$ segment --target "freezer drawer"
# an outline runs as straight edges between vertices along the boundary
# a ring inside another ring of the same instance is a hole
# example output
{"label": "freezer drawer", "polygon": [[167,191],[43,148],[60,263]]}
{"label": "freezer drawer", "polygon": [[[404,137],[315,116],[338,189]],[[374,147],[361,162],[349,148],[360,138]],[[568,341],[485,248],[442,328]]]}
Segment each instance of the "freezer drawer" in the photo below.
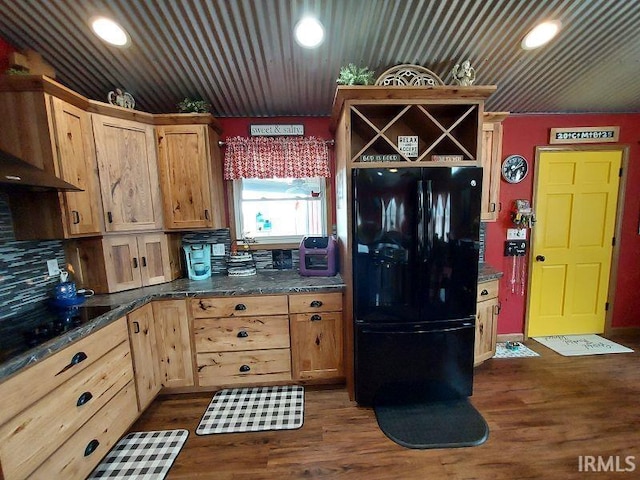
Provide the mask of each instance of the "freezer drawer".
{"label": "freezer drawer", "polygon": [[405,403],[412,400],[431,401],[469,397],[472,393],[475,322],[473,318],[463,321],[433,324],[407,324],[399,326],[385,325],[356,324],[355,381],[355,400],[362,405],[401,402]]}

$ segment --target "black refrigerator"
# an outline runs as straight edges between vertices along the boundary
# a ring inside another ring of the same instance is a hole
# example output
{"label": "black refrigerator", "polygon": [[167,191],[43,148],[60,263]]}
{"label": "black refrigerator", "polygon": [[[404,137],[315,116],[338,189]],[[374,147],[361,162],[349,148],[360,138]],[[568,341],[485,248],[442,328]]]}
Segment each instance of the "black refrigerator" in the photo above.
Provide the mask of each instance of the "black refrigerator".
{"label": "black refrigerator", "polygon": [[435,401],[465,398],[472,395],[476,299],[478,268],[482,167],[423,167],[419,168],[357,169],[353,171],[353,262],[355,353],[355,400],[362,405],[386,404],[413,401]]}

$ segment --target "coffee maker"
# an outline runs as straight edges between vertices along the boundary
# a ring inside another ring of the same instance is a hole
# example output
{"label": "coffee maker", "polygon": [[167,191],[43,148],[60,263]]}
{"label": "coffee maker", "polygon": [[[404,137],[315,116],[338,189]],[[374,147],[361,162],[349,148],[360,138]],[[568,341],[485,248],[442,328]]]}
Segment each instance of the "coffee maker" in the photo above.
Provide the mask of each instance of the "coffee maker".
{"label": "coffee maker", "polygon": [[185,253],[188,276],[190,280],[203,280],[211,277],[211,244],[204,243],[202,244],[184,244],[182,247]]}

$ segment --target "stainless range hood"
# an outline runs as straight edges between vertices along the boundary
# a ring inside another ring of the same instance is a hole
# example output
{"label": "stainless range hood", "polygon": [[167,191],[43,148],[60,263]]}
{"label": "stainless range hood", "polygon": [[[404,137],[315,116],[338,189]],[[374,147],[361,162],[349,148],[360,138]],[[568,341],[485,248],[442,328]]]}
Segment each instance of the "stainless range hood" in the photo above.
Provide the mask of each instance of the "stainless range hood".
{"label": "stainless range hood", "polygon": [[65,181],[10,154],[4,151],[0,150],[0,187],[5,187],[17,188],[36,191],[41,190],[74,191],[81,191],[83,190]]}

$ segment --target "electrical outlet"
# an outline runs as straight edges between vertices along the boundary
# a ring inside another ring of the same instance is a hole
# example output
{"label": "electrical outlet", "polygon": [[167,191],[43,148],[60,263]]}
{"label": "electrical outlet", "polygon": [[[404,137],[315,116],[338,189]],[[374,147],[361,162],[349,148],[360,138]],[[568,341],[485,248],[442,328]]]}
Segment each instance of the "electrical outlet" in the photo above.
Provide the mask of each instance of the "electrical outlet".
{"label": "electrical outlet", "polygon": [[225,245],[221,243],[219,244],[212,244],[212,255],[215,256],[224,256],[225,254]]}
{"label": "electrical outlet", "polygon": [[55,276],[60,274],[60,270],[56,259],[51,259],[53,260],[47,260],[47,264],[48,274],[50,276]]}
{"label": "electrical outlet", "polygon": [[522,229],[510,228],[508,229],[507,230],[507,240],[526,240],[527,236],[527,230],[523,228]]}

